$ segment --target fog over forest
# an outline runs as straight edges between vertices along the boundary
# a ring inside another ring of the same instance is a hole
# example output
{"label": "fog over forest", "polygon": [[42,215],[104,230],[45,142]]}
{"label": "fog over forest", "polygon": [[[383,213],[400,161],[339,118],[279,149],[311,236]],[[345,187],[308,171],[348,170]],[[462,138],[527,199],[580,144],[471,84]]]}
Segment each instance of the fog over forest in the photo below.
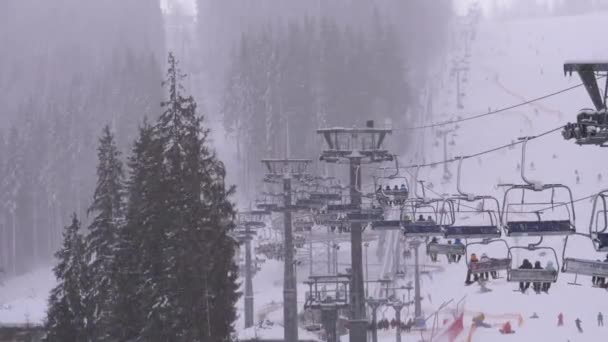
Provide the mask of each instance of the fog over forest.
{"label": "fog over forest", "polygon": [[58,0],[50,2],[27,0],[5,0],[0,13],[0,45],[5,53],[0,54],[0,91],[2,139],[0,167],[2,178],[0,226],[0,263],[7,272],[18,274],[50,261],[60,242],[62,228],[69,222],[70,213],[75,212],[86,222],[86,213],[94,189],[97,140],[103,126],[109,124],[116,137],[120,150],[127,155],[143,118],[154,119],[159,115],[163,92],[160,84],[165,68],[168,49],[173,50],[187,78],[186,85],[198,102],[206,123],[212,128],[217,150],[227,164],[230,182],[238,184],[238,198],[246,202],[261,176],[260,158],[284,156],[288,149],[292,156],[315,156],[320,146],[313,130],[326,125],[362,125],[367,119],[390,120],[393,124],[406,122],[419,107],[428,74],[445,53],[449,24],[453,17],[451,1],[373,1],[197,0],[197,12],[173,2],[164,6],[149,0],[107,1]]}

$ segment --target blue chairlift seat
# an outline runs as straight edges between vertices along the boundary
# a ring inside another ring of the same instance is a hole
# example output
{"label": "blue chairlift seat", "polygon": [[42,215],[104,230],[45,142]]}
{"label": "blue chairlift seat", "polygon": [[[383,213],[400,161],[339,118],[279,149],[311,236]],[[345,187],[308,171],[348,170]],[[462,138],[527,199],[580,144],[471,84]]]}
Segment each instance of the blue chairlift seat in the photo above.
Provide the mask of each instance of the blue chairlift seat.
{"label": "blue chairlift seat", "polygon": [[401,230],[402,228],[402,221],[396,220],[391,220],[387,221],[378,221],[372,222],[372,230]]}
{"label": "blue chairlift seat", "polygon": [[393,196],[394,198],[403,199],[407,199],[409,195],[409,193],[407,190],[403,189],[396,190],[392,189],[393,190],[384,190],[384,194],[388,196]]}
{"label": "blue chairlift seat", "polygon": [[333,204],[327,206],[327,212],[332,213],[355,212],[357,212],[360,210],[357,205],[349,204]]}
{"label": "blue chairlift seat", "polygon": [[372,212],[352,212],[347,214],[347,220],[352,223],[366,223],[383,220],[383,217],[382,213]]}
{"label": "blue chairlift seat", "polygon": [[266,226],[267,225],[263,222],[259,221],[246,221],[248,222],[243,222],[242,225],[251,228],[265,228]]}
{"label": "blue chairlift seat", "polygon": [[501,237],[501,233],[499,228],[495,226],[446,226],[445,229],[445,238],[453,239],[457,238],[464,239],[471,239],[475,238],[486,239],[499,238]]}
{"label": "blue chairlift seat", "polygon": [[466,249],[465,245],[459,244],[449,244],[429,243],[427,246],[428,253],[432,253],[442,255],[465,255]]}
{"label": "blue chairlift seat", "polygon": [[558,271],[539,269],[511,269],[508,273],[507,281],[512,282],[551,282],[556,283],[558,276]]}
{"label": "blue chairlift seat", "polygon": [[499,259],[491,259],[487,261],[470,262],[468,265],[469,270],[473,273],[498,272],[496,271],[507,270],[511,262],[511,258],[503,258]]}
{"label": "blue chairlift seat", "polygon": [[340,201],[342,197],[340,194],[333,193],[312,193],[310,194],[310,198],[311,200],[322,201]]}
{"label": "blue chairlift seat", "polygon": [[313,227],[314,223],[314,222],[306,220],[294,220],[293,224],[294,228],[298,231],[305,231],[309,230]]}
{"label": "blue chairlift seat", "polygon": [[582,275],[588,276],[608,277],[608,262],[597,261],[580,259],[572,258],[568,258],[564,259],[563,272],[566,273]]}
{"label": "blue chairlift seat", "polygon": [[265,203],[260,203],[262,204],[258,204],[257,207],[258,208],[262,210],[269,211],[277,211],[279,206],[277,205],[279,204]]}
{"label": "blue chairlift seat", "polygon": [[298,206],[305,207],[312,209],[321,209],[325,205],[322,201],[311,199],[301,199],[296,202],[297,207]]}
{"label": "blue chairlift seat", "polygon": [[443,236],[444,234],[442,227],[433,222],[428,222],[425,221],[421,222],[407,222],[403,224],[404,236],[420,236],[422,237]]}
{"label": "blue chairlift seat", "polygon": [[315,216],[315,219],[318,224],[325,225],[337,225],[343,222],[340,218],[338,214],[334,213],[325,213],[323,214],[319,214]]}
{"label": "blue chairlift seat", "polygon": [[575,229],[569,220],[550,220],[548,221],[512,221],[507,223],[506,226],[507,236],[513,237],[524,236],[540,236],[563,235],[569,235],[575,233]]}

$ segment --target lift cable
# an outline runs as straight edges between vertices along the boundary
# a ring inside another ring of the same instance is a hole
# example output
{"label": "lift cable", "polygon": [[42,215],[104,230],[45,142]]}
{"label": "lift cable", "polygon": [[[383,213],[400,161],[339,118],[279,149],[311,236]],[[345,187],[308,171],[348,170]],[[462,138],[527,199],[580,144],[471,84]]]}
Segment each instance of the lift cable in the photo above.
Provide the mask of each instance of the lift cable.
{"label": "lift cable", "polygon": [[[445,160],[434,162],[422,164],[416,164],[398,167],[401,169],[409,169],[429,167],[446,164],[458,161],[461,159],[468,159],[480,156],[498,151],[504,149],[512,147],[523,143],[525,140],[521,140],[503,145],[487,150],[466,156],[461,156],[452,158]],[[529,141],[537,139],[558,131],[562,130],[565,126],[563,125],[550,130],[537,135],[529,137],[528,140]],[[384,168],[377,167],[376,169],[391,169],[390,167]]]}
{"label": "lift cable", "polygon": [[[584,86],[585,84],[582,83],[566,88],[523,102],[519,103],[506,107],[498,109],[485,113],[454,120],[450,120],[442,122],[431,124],[418,126],[399,128],[392,129],[395,131],[404,130],[412,130],[425,129],[443,126],[472,120],[501,113],[510,110],[527,105],[555,96],[565,93]],[[599,78],[607,77],[603,76]]]}

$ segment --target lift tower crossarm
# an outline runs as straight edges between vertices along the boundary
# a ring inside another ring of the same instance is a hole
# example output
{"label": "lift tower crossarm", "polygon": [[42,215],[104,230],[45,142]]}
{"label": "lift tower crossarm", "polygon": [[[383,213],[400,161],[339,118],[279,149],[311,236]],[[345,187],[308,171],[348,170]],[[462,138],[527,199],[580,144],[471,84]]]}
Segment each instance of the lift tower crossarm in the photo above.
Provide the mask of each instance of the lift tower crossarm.
{"label": "lift tower crossarm", "polygon": [[606,93],[608,89],[608,80],[606,84],[603,97],[600,91],[597,80],[597,74],[603,72],[608,73],[608,61],[571,61],[564,63],[564,74],[570,75],[574,72],[578,73],[595,107],[598,111],[606,108]]}

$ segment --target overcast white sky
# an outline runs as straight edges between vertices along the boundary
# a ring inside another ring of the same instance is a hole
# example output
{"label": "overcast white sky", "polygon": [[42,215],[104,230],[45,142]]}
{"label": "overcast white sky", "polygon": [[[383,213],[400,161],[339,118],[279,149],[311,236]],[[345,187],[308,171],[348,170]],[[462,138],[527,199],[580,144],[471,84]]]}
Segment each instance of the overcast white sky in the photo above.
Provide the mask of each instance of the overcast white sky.
{"label": "overcast white sky", "polygon": [[[461,13],[466,10],[471,3],[480,2],[484,8],[487,8],[491,1],[487,0],[454,0],[457,6],[458,11]],[[194,0],[161,0],[161,3],[163,3],[163,7],[167,9],[167,4],[172,3],[178,3],[186,7],[189,11],[194,12]],[[503,3],[507,3],[511,0],[499,0]],[[218,0],[216,1],[222,1]],[[304,1],[306,0],[301,0]],[[433,0],[428,0],[431,1]]]}

